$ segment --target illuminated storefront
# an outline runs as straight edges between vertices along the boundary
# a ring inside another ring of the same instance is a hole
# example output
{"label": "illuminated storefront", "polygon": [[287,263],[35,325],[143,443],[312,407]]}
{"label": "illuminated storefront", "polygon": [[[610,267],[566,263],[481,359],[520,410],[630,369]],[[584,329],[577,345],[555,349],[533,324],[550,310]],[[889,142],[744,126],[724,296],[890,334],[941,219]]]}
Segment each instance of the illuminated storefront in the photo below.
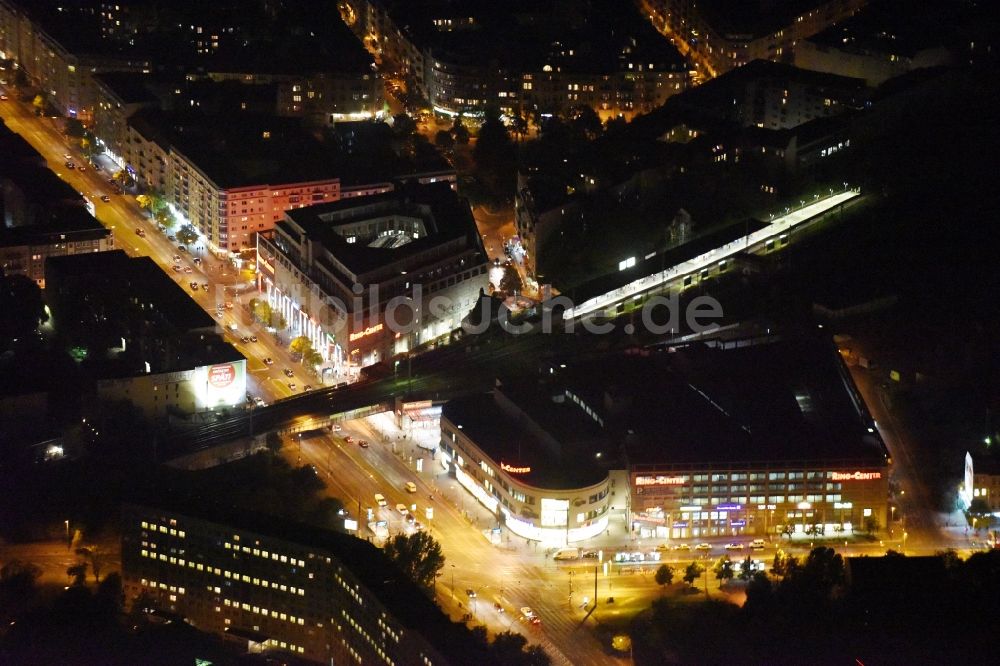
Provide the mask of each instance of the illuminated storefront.
{"label": "illuminated storefront", "polygon": [[885,528],[889,520],[888,466],[872,467],[871,461],[859,462],[860,467],[847,461],[809,462],[705,466],[663,469],[647,466],[632,471],[632,527],[637,536],[644,538],[684,539],[731,536],[846,536]]}

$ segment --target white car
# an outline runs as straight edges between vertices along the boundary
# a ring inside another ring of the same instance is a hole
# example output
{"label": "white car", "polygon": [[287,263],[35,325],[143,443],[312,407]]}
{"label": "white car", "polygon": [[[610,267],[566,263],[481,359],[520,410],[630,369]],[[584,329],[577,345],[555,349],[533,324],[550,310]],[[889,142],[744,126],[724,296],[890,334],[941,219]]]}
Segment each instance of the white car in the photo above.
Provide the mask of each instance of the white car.
{"label": "white car", "polygon": [[740,543],[732,542],[726,544],[725,547],[726,550],[744,550],[744,544]]}
{"label": "white car", "polygon": [[387,507],[387,502],[385,498],[381,493],[374,494],[375,500],[379,507]]}
{"label": "white car", "polygon": [[702,543],[696,544],[695,549],[698,550],[711,550],[712,546],[708,543]]}
{"label": "white car", "polygon": [[409,513],[407,508],[406,505],[402,504],[403,503],[399,503],[396,505],[396,509],[401,515],[405,516]]}

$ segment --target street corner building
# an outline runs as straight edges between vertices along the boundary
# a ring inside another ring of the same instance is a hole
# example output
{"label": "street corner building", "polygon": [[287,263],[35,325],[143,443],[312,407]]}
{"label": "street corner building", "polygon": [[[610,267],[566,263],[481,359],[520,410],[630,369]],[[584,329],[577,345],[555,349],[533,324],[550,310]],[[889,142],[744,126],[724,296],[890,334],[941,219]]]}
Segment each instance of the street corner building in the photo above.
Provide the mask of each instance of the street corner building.
{"label": "street corner building", "polygon": [[449,401],[441,412],[442,465],[513,534],[557,546],[594,537],[619,519],[627,525],[630,534],[640,538],[677,539],[754,535],[794,539],[831,538],[878,531],[888,526],[890,458],[869,414],[837,351],[824,339],[771,339],[685,344],[634,353],[615,353],[580,362],[555,363],[532,379],[500,380],[492,393]]}
{"label": "street corner building", "polygon": [[488,283],[488,262],[468,202],[454,193],[449,181],[425,184],[409,183],[386,193],[287,211],[269,239],[258,235],[258,287],[274,310],[282,314],[294,334],[307,336],[324,357],[326,367],[340,370],[371,365],[443,337],[458,328]]}
{"label": "street corner building", "polygon": [[183,617],[184,621],[202,631],[217,634],[251,653],[294,656],[308,662],[335,664],[347,663],[428,666],[461,664],[471,636],[461,625],[453,624],[416,585],[404,577],[374,545],[351,536],[199,501],[160,498],[154,501],[126,504],[122,514],[122,567],[126,603]]}
{"label": "street corner building", "polygon": [[76,354],[85,360],[96,383],[96,398],[101,401],[128,401],[148,418],[182,417],[243,405],[246,395],[246,358],[219,334],[218,323],[148,257],[130,257],[120,250],[104,252],[51,257],[46,262],[47,283],[45,292],[56,330],[74,342]]}

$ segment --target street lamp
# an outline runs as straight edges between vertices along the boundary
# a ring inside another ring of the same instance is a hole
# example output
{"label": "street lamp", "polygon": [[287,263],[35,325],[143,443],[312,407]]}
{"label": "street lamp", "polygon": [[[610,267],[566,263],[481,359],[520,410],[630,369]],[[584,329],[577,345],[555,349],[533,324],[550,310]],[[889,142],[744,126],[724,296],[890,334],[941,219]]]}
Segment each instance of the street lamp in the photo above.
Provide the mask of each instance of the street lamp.
{"label": "street lamp", "polygon": [[64,521],[66,534],[67,546],[69,549],[70,543],[70,522],[68,519]]}
{"label": "street lamp", "polygon": [[902,549],[902,554],[905,555],[906,551],[906,542],[908,535],[909,534],[905,531],[903,532]]}
{"label": "street lamp", "polygon": [[455,598],[455,582],[454,578],[455,572],[455,564],[451,564],[450,566],[452,567],[451,574],[452,582],[451,586],[452,590],[452,595],[454,601]]}

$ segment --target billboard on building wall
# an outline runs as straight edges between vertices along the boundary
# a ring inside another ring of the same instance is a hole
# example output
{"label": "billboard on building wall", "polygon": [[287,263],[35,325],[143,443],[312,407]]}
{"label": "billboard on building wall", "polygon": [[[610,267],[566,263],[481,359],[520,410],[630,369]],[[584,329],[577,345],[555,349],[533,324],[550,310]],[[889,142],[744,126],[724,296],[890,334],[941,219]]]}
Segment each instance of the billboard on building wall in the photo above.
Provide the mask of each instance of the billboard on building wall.
{"label": "billboard on building wall", "polygon": [[200,410],[224,407],[233,407],[244,403],[246,394],[246,359],[236,361],[199,367],[194,370],[194,381],[196,394],[198,398],[196,407]]}

